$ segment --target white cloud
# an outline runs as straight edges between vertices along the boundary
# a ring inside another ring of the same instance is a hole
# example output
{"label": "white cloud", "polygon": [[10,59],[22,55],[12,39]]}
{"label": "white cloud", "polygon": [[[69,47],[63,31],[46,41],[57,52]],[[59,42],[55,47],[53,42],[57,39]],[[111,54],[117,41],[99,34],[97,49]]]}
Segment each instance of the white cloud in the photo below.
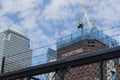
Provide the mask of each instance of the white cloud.
{"label": "white cloud", "polygon": [[[1,10],[0,8],[0,28],[1,30],[5,29],[4,30],[8,28],[12,28],[18,30],[22,32],[25,32],[31,40],[33,45],[35,43],[36,43],[35,39],[39,42],[40,39],[47,39],[48,42],[48,39],[46,38],[50,38],[49,37],[42,33],[41,27],[40,29],[39,27],[36,21],[37,21],[39,13],[40,13],[40,9],[38,8],[40,4],[41,5],[42,4],[42,0],[41,1],[37,0],[36,1],[34,0],[1,0],[2,8]],[[4,15],[17,13],[18,11],[19,13],[18,17],[23,19],[18,23],[13,23],[12,19],[11,21],[7,16]],[[32,47],[32,48],[36,48],[34,47],[36,46]]]}
{"label": "white cloud", "polygon": [[[99,28],[104,29],[102,30],[108,29],[112,27],[116,27],[120,25],[119,23],[120,21],[119,16],[120,18],[120,4],[119,6],[120,0],[114,0],[116,1],[111,0],[107,1],[105,0],[101,0],[103,1],[96,1],[96,3],[94,7],[94,13],[92,17],[94,17],[97,21],[97,25],[98,23]],[[111,29],[107,31],[105,31],[105,33],[111,36],[112,35],[114,35],[120,33],[120,31],[119,33],[120,28],[114,28],[116,29]],[[120,38],[116,37],[118,38],[116,38],[119,42]],[[114,36],[113,38],[115,38]]]}
{"label": "white cloud", "polygon": [[7,13],[14,13],[20,11],[24,11],[30,9],[32,9],[38,5],[38,3],[40,3],[41,2],[42,4],[42,0],[38,1],[40,0],[1,0],[1,5],[2,3],[3,10],[2,10],[4,14]]}
{"label": "white cloud", "polygon": [[62,20],[69,18],[69,17],[73,17],[74,11],[73,13],[69,6],[71,5],[72,6],[74,5],[72,3],[72,5],[68,2],[72,2],[71,3],[73,2],[74,3],[76,2],[73,0],[71,0],[67,2],[67,0],[51,0],[51,1],[46,7],[45,5],[45,9],[43,11],[42,15],[45,19],[46,20],[52,20],[50,19],[55,20],[64,19]]}
{"label": "white cloud", "polygon": [[[46,5],[44,0],[0,0],[2,5],[2,7],[0,10],[0,30],[6,29],[8,28],[12,28],[20,31],[27,35],[30,39],[31,40],[32,48],[38,47],[42,45],[40,42],[46,41],[47,42],[46,44],[48,44],[54,42],[60,36],[66,35],[71,33],[76,30],[77,30],[77,19],[80,18],[83,12],[83,11],[81,8],[82,1],[83,3],[84,1],[87,6],[90,5],[90,0],[50,0]],[[98,1],[100,0],[95,0],[96,2],[94,8],[90,13],[91,19],[93,19],[93,18],[97,20],[97,25],[98,23],[99,28],[109,28],[110,24],[112,26],[118,24],[120,21],[119,19],[120,15],[120,4],[119,6],[120,1],[118,0],[112,1],[114,0],[105,1],[107,0]],[[4,15],[8,14],[12,14],[17,13],[18,11],[19,13],[18,17],[23,19],[18,23],[15,23],[6,16]],[[111,29],[111,32],[106,32],[110,34],[112,31]],[[118,32],[120,31],[115,31]],[[45,45],[45,43],[43,44]],[[102,26],[104,27],[101,27]],[[108,27],[105,27],[106,26]]]}
{"label": "white cloud", "polygon": [[120,17],[120,11],[119,13],[120,9],[120,4],[119,6],[120,1],[119,0],[113,1],[114,0],[110,0],[108,1],[104,0],[100,2],[95,5],[95,13],[97,14],[94,15],[96,19],[101,21],[101,23],[107,26],[110,25],[114,25],[114,24],[119,22],[120,21],[118,17]]}

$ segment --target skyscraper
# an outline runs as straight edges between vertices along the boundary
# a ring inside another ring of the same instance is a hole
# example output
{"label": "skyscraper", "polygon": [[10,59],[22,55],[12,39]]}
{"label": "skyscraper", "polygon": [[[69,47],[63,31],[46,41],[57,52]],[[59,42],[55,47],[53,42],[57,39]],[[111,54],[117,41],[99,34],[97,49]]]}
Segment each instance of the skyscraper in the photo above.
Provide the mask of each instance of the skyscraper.
{"label": "skyscraper", "polygon": [[55,49],[48,48],[47,53],[47,62],[49,62],[56,61],[57,55],[57,51],[53,50]]}
{"label": "skyscraper", "polygon": [[[45,62],[46,63],[47,63],[51,62],[56,61],[57,57],[57,51],[51,48],[47,48],[47,50],[45,54],[44,60],[42,64]],[[51,72],[49,73],[36,76],[35,77],[36,79],[45,80],[54,80],[54,77],[53,77],[55,74],[55,72]],[[43,57],[42,55],[41,57]]]}
{"label": "skyscraper", "polygon": [[[0,62],[0,66],[2,70],[0,70],[2,72],[7,72],[16,70],[30,66],[31,64],[32,58],[31,60],[32,56],[32,53],[30,49],[30,43],[29,45],[30,40],[22,34],[11,29],[9,29],[0,33],[0,57],[1,61]],[[3,65],[2,63],[2,58],[5,57],[5,60]],[[4,65],[4,68],[1,67]]]}
{"label": "skyscraper", "polygon": [[[57,51],[54,50],[50,48],[48,48],[47,53],[47,62],[49,62],[56,61],[57,57]],[[53,77],[55,74],[55,72],[50,72],[52,73],[48,73],[46,76],[46,80],[54,80],[54,77]]]}

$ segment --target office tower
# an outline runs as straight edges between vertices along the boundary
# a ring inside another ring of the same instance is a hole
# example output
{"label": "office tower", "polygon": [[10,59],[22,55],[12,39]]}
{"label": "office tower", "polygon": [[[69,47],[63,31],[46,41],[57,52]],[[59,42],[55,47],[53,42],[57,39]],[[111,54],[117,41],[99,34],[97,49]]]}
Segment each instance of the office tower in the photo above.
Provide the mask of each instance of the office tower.
{"label": "office tower", "polygon": [[48,48],[47,53],[47,62],[49,62],[56,61],[57,55],[57,51],[54,50],[50,48]]}
{"label": "office tower", "polygon": [[[30,49],[30,41],[27,37],[20,33],[14,30],[10,29],[7,30],[0,33],[0,60],[1,58],[0,65],[1,69],[0,71],[3,72],[7,72],[16,70],[21,69],[27,67],[29,67],[31,65],[32,57],[32,53]],[[2,62],[2,58],[5,57],[4,60],[4,65]]]}
{"label": "office tower", "polygon": [[[48,48],[47,53],[47,62],[51,62],[56,61],[57,57],[57,51],[54,50],[50,48]],[[54,77],[53,77],[55,74],[55,72],[51,72],[51,73],[46,74],[46,80],[54,80]]]}
{"label": "office tower", "polygon": [[[45,52],[43,56],[41,56],[42,58],[42,64],[44,63],[48,63],[51,62],[56,61],[57,57],[57,51],[51,48],[47,48],[47,50],[45,49],[46,52]],[[51,72],[49,73],[35,76],[34,78],[42,80],[54,80],[54,77],[53,77],[55,73],[56,72]],[[44,56],[44,60],[43,58]]]}

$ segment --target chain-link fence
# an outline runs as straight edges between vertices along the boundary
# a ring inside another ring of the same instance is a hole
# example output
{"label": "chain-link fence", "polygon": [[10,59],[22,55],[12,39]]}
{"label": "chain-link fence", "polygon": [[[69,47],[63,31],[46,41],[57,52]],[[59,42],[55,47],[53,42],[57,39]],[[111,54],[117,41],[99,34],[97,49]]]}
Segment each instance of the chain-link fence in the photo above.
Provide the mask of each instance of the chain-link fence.
{"label": "chain-link fence", "polygon": [[25,80],[120,80],[120,67],[119,58],[114,58],[116,59],[113,59],[102,61],[97,62],[84,65],[80,65],[75,67],[70,67],[68,64],[68,67],[59,69],[60,70],[56,70],[55,72],[52,72],[44,74],[37,75],[30,77],[22,79]]}

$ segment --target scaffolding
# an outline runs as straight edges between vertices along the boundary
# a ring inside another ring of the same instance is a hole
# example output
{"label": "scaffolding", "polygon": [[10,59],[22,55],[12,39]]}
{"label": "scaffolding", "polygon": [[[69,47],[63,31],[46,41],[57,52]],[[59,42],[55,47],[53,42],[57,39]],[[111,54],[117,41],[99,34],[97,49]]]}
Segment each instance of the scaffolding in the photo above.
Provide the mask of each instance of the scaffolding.
{"label": "scaffolding", "polygon": [[73,44],[80,41],[88,39],[87,40],[93,39],[97,40],[101,42],[107,46],[118,46],[119,44],[119,42],[113,38],[107,35],[102,31],[100,31],[96,28],[92,28],[90,29],[88,31],[88,29],[77,31],[73,33],[72,33],[69,35],[59,38],[57,44],[57,49],[67,46],[71,44]]}

